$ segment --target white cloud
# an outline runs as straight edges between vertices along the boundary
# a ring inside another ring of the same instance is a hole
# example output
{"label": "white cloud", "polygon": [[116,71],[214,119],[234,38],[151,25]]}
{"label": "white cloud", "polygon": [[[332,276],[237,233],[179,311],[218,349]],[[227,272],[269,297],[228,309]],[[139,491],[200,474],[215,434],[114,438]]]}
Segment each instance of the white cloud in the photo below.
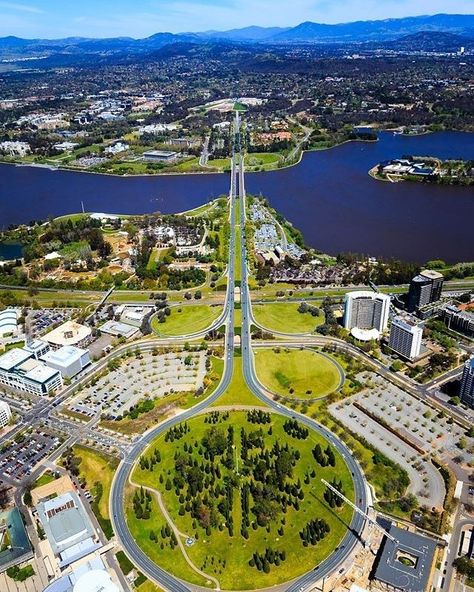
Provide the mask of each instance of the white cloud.
{"label": "white cloud", "polygon": [[0,1],[0,9],[10,10],[14,11],[23,12],[34,14],[44,14],[44,11],[35,6],[22,4],[13,2],[6,2]]}

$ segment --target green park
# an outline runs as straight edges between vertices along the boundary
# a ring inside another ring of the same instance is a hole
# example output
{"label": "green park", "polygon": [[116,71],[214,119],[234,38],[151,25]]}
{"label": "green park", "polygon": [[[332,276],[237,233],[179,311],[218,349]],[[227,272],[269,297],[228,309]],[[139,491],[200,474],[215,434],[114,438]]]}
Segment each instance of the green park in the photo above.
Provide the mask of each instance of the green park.
{"label": "green park", "polygon": [[221,589],[255,589],[278,584],[293,579],[318,565],[334,551],[346,533],[353,511],[323,485],[322,477],[353,500],[353,485],[351,475],[341,456],[323,437],[294,420],[259,409],[244,411],[213,411],[176,425],[158,437],[139,458],[131,477],[132,488],[127,493],[127,520],[133,536],[149,557],[169,572],[193,583]]}

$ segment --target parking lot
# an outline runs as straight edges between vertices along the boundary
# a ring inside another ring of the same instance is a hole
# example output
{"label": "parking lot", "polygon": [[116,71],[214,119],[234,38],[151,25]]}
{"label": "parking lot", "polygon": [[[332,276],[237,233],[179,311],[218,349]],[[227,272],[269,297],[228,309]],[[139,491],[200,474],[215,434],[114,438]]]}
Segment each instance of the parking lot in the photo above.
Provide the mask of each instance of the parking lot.
{"label": "parking lot", "polygon": [[[473,455],[468,452],[474,445],[474,438],[465,437],[465,431],[446,416],[438,413],[426,404],[376,375],[370,375],[370,383],[374,386],[357,395],[356,399],[359,404],[384,421],[392,428],[428,453],[435,453],[442,458],[447,455],[451,457],[458,456],[462,462],[468,462]],[[463,451],[458,445],[464,441],[465,445]]]}
{"label": "parking lot", "polygon": [[410,446],[351,404],[347,405],[338,403],[330,407],[331,413],[354,433],[358,434],[373,445],[385,455],[405,469],[411,482],[407,491],[417,496],[422,503],[431,506],[441,507],[445,496],[445,487],[442,477],[432,463],[425,460]]}
{"label": "parking lot", "polygon": [[69,406],[70,410],[92,417],[97,413],[103,413],[109,418],[114,419],[124,414],[141,399],[146,398],[154,399],[173,392],[192,392],[202,387],[206,373],[206,352],[183,352],[162,354],[153,356],[152,352],[143,352],[140,357],[133,356],[122,359],[118,369],[110,371],[93,385],[86,386],[73,400]]}
{"label": "parking lot", "polygon": [[0,455],[0,470],[3,476],[16,481],[20,481],[30,475],[35,466],[41,461],[55,448],[60,444],[59,438],[37,430],[29,434],[25,434],[23,440],[19,442],[13,441]]}
{"label": "parking lot", "polygon": [[[445,489],[441,475],[430,461],[430,457],[435,456],[443,461],[454,460],[460,464],[468,463],[472,458],[474,439],[467,437],[465,431],[446,415],[435,411],[428,405],[373,373],[363,372],[356,378],[368,386],[363,391],[331,406],[330,412],[352,431],[362,436],[387,456],[405,468],[410,478],[409,491],[421,499],[427,505],[440,507],[443,501]],[[420,454],[417,449],[422,450],[426,455]]]}
{"label": "parking lot", "polygon": [[31,330],[34,337],[39,337],[59,325],[71,318],[76,309],[53,308],[55,309],[43,309],[36,311],[32,310],[29,314],[29,318]]}

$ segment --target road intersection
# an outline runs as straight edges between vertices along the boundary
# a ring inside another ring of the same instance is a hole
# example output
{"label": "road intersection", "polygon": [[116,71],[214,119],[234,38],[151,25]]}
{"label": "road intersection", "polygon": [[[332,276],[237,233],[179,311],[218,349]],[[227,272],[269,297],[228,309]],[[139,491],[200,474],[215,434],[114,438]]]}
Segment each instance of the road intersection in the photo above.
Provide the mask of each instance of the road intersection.
{"label": "road intersection", "polygon": [[[239,147],[240,118],[237,112],[235,124],[237,150],[232,158],[231,179],[229,195],[231,232],[229,246],[228,281],[224,310],[226,326],[224,372],[220,384],[210,397],[192,408],[165,422],[145,434],[133,447],[116,472],[110,499],[110,512],[114,531],[124,550],[131,560],[144,574],[167,590],[181,592],[192,590],[197,588],[178,580],[151,561],[134,540],[128,528],[124,504],[124,492],[134,465],[140,455],[153,440],[176,423],[187,420],[210,406],[226,391],[232,380],[234,351],[234,301],[236,248],[241,250],[240,288],[241,292],[240,302],[242,314],[241,337],[242,366],[246,383],[256,396],[276,413],[289,417],[297,417],[299,421],[322,434],[343,456],[353,476],[356,505],[365,512],[368,504],[366,482],[362,470],[343,443],[329,431],[315,421],[275,402],[258,381],[255,371],[251,339],[251,326],[253,319],[248,282],[248,276],[245,229],[246,212],[245,175],[243,160]],[[366,520],[358,514],[354,514],[344,539],[332,555],[312,570],[287,585],[286,590],[293,592],[308,590],[317,582],[335,571],[348,557],[359,540]],[[235,224],[241,224],[240,244],[236,244]],[[236,221],[236,199],[240,200],[240,219]]]}

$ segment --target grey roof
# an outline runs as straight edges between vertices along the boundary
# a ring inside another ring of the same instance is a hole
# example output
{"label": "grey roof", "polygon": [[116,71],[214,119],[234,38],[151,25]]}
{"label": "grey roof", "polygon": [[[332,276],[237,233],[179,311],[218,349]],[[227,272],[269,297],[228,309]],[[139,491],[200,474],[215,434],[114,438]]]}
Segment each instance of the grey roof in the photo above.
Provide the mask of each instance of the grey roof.
{"label": "grey roof", "polygon": [[19,348],[14,348],[4,354],[0,356],[0,369],[10,371],[32,357],[31,353]]}
{"label": "grey roof", "polygon": [[[437,544],[435,540],[391,525],[389,532],[396,539],[396,543],[386,538],[379,552],[378,562],[375,573],[375,579],[381,581],[398,590],[406,592],[423,592],[427,589],[429,577]],[[404,553],[415,559],[415,566],[405,565],[398,560],[400,553]]]}
{"label": "grey roof", "polygon": [[93,536],[94,532],[93,528],[82,504],[75,492],[68,492],[51,500],[40,502],[37,506],[38,515],[45,531],[46,536],[56,556],[76,544]]}
{"label": "grey roof", "polygon": [[83,349],[73,346],[63,346],[56,350],[51,350],[42,356],[41,355],[41,360],[46,363],[57,364],[66,367],[74,363],[81,358],[84,354],[88,353],[88,350]]}

